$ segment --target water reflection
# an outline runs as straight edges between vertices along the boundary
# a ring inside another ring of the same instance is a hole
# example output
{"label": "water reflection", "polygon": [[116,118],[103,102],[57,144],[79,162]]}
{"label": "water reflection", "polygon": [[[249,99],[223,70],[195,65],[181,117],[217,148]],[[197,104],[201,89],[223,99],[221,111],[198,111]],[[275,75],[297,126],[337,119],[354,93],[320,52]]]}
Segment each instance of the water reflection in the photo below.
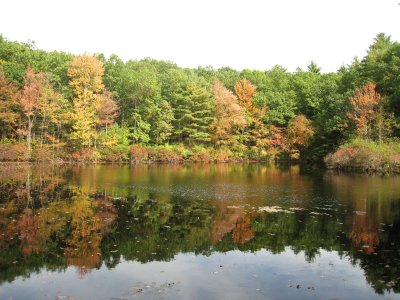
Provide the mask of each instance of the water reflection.
{"label": "water reflection", "polygon": [[376,177],[330,173],[320,174],[303,173],[298,167],[280,169],[257,164],[243,165],[217,164],[213,165],[168,166],[81,166],[3,165],[0,172],[0,282],[11,282],[19,276],[27,276],[42,269],[60,272],[74,265],[78,277],[83,278],[94,269],[114,268],[125,261],[148,263],[158,261],[171,261],[181,254],[192,253],[205,256],[237,250],[254,253],[266,250],[274,254],[286,254],[289,247],[294,254],[303,253],[307,262],[313,262],[328,251],[334,252],[354,265],[362,268],[367,281],[377,294],[388,292],[400,293],[399,245],[400,237],[400,194],[398,177]]}

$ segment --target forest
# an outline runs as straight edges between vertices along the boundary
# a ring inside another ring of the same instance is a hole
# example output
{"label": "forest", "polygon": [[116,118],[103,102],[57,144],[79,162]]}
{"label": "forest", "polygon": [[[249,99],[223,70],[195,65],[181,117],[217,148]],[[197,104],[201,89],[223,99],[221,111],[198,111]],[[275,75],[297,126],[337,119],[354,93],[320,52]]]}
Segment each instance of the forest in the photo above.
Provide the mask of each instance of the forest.
{"label": "forest", "polygon": [[245,69],[240,71],[227,67],[216,69],[211,67],[181,68],[172,62],[149,59],[123,61],[117,55],[89,54],[75,55],[57,51],[49,52],[38,49],[33,42],[13,42],[0,35],[0,161],[107,162],[167,162],[288,161],[322,163],[331,168],[400,173],[400,43],[391,40],[390,36],[380,33],[375,37],[364,58],[355,58],[350,65],[340,67],[337,72],[323,73],[318,65],[312,60],[306,70],[299,68],[293,73],[278,65],[267,71]]}

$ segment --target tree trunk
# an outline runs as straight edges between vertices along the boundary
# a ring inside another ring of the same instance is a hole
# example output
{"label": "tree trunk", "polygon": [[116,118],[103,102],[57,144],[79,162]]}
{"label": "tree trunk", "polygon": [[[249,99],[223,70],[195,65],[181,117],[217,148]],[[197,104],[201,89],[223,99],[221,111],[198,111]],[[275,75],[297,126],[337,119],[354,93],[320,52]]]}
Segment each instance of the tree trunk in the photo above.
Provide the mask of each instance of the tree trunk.
{"label": "tree trunk", "polygon": [[32,131],[33,123],[30,116],[28,116],[28,127],[27,138],[28,156],[28,160],[32,159],[31,158],[31,154],[32,148],[31,149],[32,139]]}
{"label": "tree trunk", "polygon": [[33,204],[31,194],[31,180],[30,175],[31,169],[30,171],[30,166],[28,166],[26,182],[26,189],[27,203],[26,208],[30,207],[33,208]]}

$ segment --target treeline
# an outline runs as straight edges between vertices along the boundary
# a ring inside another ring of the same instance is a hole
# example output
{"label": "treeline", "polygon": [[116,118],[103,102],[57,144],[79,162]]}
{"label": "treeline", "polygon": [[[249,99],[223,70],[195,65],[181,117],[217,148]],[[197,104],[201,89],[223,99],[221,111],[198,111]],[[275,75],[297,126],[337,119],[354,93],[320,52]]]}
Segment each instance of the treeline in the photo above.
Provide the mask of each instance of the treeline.
{"label": "treeline", "polygon": [[[306,70],[299,69],[292,74],[279,65],[267,71],[247,70],[237,71],[227,67],[216,70],[210,67],[200,67],[196,69],[181,68],[170,62],[149,59],[122,61],[116,54],[106,58],[103,54],[77,56],[61,52],[47,52],[36,49],[35,44],[11,42],[0,35],[0,160],[149,161],[169,161],[298,160],[321,161],[327,154],[336,150],[339,146],[355,139],[377,144],[394,143],[400,134],[400,45],[383,34],[378,34],[363,60],[354,59],[353,63],[333,73],[321,73],[319,67],[312,61]],[[334,162],[341,161],[340,153]]]}

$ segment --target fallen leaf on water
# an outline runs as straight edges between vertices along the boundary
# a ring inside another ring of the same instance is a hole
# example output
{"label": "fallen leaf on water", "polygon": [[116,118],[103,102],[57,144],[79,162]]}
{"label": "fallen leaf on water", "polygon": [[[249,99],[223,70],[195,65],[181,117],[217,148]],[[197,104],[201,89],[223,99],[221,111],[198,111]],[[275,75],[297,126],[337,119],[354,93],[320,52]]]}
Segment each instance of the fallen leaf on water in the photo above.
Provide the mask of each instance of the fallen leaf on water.
{"label": "fallen leaf on water", "polygon": [[364,211],[352,211],[357,215],[366,215],[366,212]]}
{"label": "fallen leaf on water", "polygon": [[266,206],[264,207],[259,207],[259,212],[277,213],[281,212],[288,213],[292,213],[294,212],[281,208],[283,207],[277,206]]}

